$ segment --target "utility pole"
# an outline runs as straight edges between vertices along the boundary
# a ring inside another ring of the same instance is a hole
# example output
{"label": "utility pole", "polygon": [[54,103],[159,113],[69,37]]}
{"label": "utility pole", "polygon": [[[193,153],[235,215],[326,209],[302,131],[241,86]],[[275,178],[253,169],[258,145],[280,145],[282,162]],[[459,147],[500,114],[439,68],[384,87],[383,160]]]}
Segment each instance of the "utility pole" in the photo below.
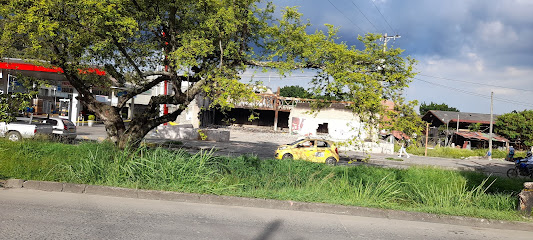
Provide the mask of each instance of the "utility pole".
{"label": "utility pole", "polygon": [[493,92],[491,92],[491,97],[490,114],[490,120],[489,137],[489,142],[488,159],[491,160],[492,160],[492,140],[493,122]]}
{"label": "utility pole", "polygon": [[429,129],[429,123],[426,123],[426,132],[425,147],[425,156],[427,156],[427,147],[428,143]]}
{"label": "utility pole", "polygon": [[392,36],[388,36],[386,32],[382,38],[384,42],[383,48],[383,52],[387,51],[386,50],[386,48],[387,42],[391,40],[392,39],[401,38],[401,36],[399,35]]}

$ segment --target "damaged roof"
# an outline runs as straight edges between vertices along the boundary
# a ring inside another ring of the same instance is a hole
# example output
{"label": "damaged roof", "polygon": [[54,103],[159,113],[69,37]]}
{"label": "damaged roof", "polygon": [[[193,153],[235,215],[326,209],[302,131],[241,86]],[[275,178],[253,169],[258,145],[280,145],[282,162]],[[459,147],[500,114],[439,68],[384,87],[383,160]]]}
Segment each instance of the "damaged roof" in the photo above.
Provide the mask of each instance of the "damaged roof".
{"label": "damaged roof", "polygon": [[[490,114],[474,113],[462,112],[444,111],[434,110],[430,110],[421,118],[427,122],[432,122],[431,120],[435,118],[439,120],[443,124],[451,122],[458,122],[473,123],[490,124]],[[493,124],[500,115],[494,114],[493,113]]]}
{"label": "damaged roof", "polygon": [[[463,132],[459,131],[461,132],[456,132],[454,133],[465,138],[469,139],[473,139],[485,141],[488,141],[489,137],[489,135],[488,133],[476,132]],[[509,140],[503,137],[493,133],[493,141],[504,142],[509,142]]]}

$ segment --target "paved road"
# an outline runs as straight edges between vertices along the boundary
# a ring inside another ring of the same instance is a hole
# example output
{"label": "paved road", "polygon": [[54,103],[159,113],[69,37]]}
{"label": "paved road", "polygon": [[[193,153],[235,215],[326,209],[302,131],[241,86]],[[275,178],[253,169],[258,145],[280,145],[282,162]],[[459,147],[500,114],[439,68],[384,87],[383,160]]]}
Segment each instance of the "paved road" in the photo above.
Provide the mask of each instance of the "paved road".
{"label": "paved road", "polygon": [[[254,132],[234,129],[231,133],[229,142],[214,142],[204,141],[182,140],[183,144],[183,148],[193,153],[202,150],[209,150],[214,149],[218,155],[237,156],[246,154],[255,155],[261,158],[272,158],[275,150],[279,145],[288,143],[298,139],[298,136],[285,133]],[[426,157],[413,155],[409,158],[398,158],[396,154],[371,154],[370,160],[366,164],[383,167],[406,168],[413,165],[436,166],[448,169],[478,171],[499,176],[505,176],[508,169],[513,167],[513,163],[501,160],[473,159],[455,159],[431,157]],[[93,127],[81,126],[78,127],[78,139],[103,140],[107,137],[105,129],[101,124]],[[341,165],[347,165],[348,160],[357,159],[364,159],[366,156],[362,152],[340,152],[342,158]],[[151,141],[161,142],[163,140],[147,140]]]}
{"label": "paved road", "polygon": [[0,189],[0,239],[481,239],[485,240],[496,239],[531,239],[532,232],[479,228],[442,224],[318,213],[243,207],[122,198],[70,193],[50,192],[22,189]]}

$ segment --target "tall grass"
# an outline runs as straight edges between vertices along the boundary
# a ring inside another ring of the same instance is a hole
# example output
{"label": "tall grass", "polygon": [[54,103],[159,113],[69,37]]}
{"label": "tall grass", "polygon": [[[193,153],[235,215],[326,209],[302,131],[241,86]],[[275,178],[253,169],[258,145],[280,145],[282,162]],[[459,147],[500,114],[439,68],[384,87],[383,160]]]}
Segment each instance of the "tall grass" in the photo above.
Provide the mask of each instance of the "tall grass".
{"label": "tall grass", "polygon": [[[486,156],[488,149],[464,149],[448,147],[441,147],[437,146],[437,147],[427,149],[427,156],[433,157],[456,158],[478,157],[482,157]],[[419,155],[423,156],[425,153],[425,147],[419,147],[412,145],[407,148],[409,154]],[[492,158],[505,158],[507,155],[507,151],[494,149],[492,152]],[[521,151],[517,151],[515,156],[525,156],[525,152]],[[400,146],[395,146],[395,151],[398,152]]]}
{"label": "tall grass", "polygon": [[212,151],[190,154],[182,150],[172,151],[159,148],[153,149],[142,148],[119,151],[110,143],[86,143],[75,146],[62,144],[31,141],[15,143],[0,140],[0,177],[57,181],[137,188],[213,194],[340,204],[357,206],[385,208],[511,220],[522,219],[516,212],[516,195],[521,189],[523,181],[494,177],[488,177],[480,173],[452,171],[428,167],[412,167],[408,169],[389,169],[366,166],[348,167],[335,167],[302,161],[276,160],[261,160],[254,156],[226,157],[215,156]]}

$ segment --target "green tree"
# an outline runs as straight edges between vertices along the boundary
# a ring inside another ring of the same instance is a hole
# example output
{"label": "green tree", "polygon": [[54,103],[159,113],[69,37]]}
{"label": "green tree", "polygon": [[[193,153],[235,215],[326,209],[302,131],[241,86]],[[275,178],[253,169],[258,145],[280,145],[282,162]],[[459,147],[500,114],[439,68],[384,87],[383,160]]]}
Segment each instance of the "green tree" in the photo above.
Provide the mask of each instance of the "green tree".
{"label": "green tree", "polygon": [[305,98],[309,98],[310,96],[309,92],[304,88],[300,86],[285,86],[280,89],[280,95],[286,97]]}
{"label": "green tree", "polygon": [[461,112],[457,109],[458,108],[450,107],[446,104],[445,103],[439,104],[432,102],[430,104],[426,104],[424,101],[419,107],[419,113],[423,115],[424,114],[428,112],[430,110],[450,111],[457,112]]}
{"label": "green tree", "polygon": [[[377,40],[382,36],[370,34],[359,38],[363,45],[357,48],[338,41],[337,29],[328,24],[328,33],[320,31],[308,34],[310,24],[301,20],[301,14],[294,8],[286,8],[279,19],[273,15],[274,5],[257,0],[206,0],[202,1],[184,0],[70,0],[58,1],[12,0],[3,2],[0,6],[0,26],[3,26],[0,44],[0,56],[9,57],[15,52],[23,59],[47,60],[48,64],[35,60],[35,64],[59,66],[63,69],[65,77],[80,94],[79,100],[103,120],[110,139],[120,147],[124,147],[132,141],[138,142],[152,129],[165,122],[174,120],[199,93],[212,100],[212,107],[231,108],[234,102],[251,101],[256,98],[251,87],[241,83],[239,75],[249,66],[273,68],[283,75],[295,69],[314,69],[317,73],[312,83],[312,94],[324,97],[322,102],[342,98],[356,103],[349,106],[352,111],[374,124],[385,111],[381,103],[383,99],[400,100],[402,91],[414,76],[413,67],[415,60],[402,57],[403,50],[389,47],[385,50]],[[119,113],[129,100],[167,80],[173,88],[170,95],[152,96],[147,111],[135,116],[126,127]],[[111,106],[97,101],[91,90],[93,86],[126,88],[128,93],[119,97],[117,106]],[[104,67],[107,73],[105,77],[82,73],[84,69],[95,65]],[[159,109],[162,104],[173,104],[178,108],[167,115],[161,115]],[[12,46],[24,46],[15,51]],[[168,66],[161,70],[160,66]]]}
{"label": "green tree", "polygon": [[16,116],[21,112],[25,110],[26,107],[30,107],[32,98],[38,93],[33,87],[33,86],[45,84],[44,82],[34,78],[18,75],[16,77],[17,81],[26,92],[22,92],[8,93],[0,94],[0,122],[11,122],[16,120]]}
{"label": "green tree", "polygon": [[494,129],[496,133],[505,137],[511,140],[515,141],[519,139],[528,146],[533,146],[533,110],[525,110],[521,112],[514,111],[510,113],[504,114],[498,117],[495,123]]}
{"label": "green tree", "polygon": [[473,123],[471,124],[470,124],[468,128],[470,129],[468,130],[475,132],[479,132],[481,128],[481,123]]}
{"label": "green tree", "polygon": [[414,107],[419,104],[416,100],[405,103],[404,101],[396,102],[393,110],[387,112],[387,118],[389,119],[384,128],[386,129],[402,131],[409,136],[421,136],[422,131],[425,130],[426,123],[421,118],[416,112]]}
{"label": "green tree", "polygon": [[32,98],[32,94],[26,93],[13,93],[9,94],[0,94],[0,122],[11,122],[15,120],[15,118],[19,112],[24,111],[25,108],[30,106],[30,101]]}

